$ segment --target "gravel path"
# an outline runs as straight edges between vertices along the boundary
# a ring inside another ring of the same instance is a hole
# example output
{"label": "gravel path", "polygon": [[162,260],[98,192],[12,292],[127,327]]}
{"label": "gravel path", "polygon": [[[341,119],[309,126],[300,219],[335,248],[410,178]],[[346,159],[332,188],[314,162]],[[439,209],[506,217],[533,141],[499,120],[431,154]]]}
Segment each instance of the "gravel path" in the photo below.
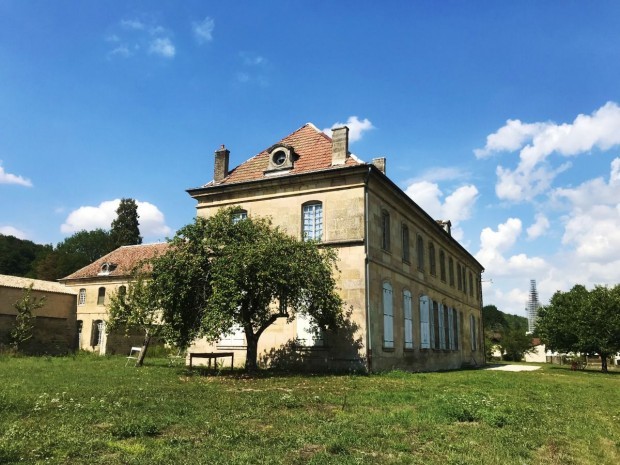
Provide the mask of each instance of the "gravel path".
{"label": "gravel path", "polygon": [[484,369],[490,370],[505,371],[516,371],[514,372],[523,371],[532,371],[540,369],[542,367],[535,365],[500,365],[494,366]]}

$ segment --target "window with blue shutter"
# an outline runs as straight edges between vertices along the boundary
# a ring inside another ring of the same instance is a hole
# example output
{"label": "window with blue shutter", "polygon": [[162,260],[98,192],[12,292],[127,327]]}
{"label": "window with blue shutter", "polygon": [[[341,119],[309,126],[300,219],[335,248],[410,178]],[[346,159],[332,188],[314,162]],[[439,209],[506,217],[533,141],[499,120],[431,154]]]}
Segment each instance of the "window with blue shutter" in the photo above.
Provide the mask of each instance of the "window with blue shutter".
{"label": "window with blue shutter", "polygon": [[383,311],[384,315],[383,348],[394,348],[393,314],[393,303],[392,288],[390,284],[386,282],[383,285]]}

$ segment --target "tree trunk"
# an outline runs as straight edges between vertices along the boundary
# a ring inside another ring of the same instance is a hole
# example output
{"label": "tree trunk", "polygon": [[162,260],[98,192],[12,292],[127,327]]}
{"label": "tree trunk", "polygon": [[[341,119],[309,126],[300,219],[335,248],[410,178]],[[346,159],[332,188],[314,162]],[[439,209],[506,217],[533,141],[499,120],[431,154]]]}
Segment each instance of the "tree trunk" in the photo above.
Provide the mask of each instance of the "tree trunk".
{"label": "tree trunk", "polygon": [[604,373],[608,373],[608,369],[607,362],[608,354],[604,353],[602,353],[600,354],[601,358],[601,371]]}
{"label": "tree trunk", "polygon": [[143,363],[146,353],[148,349],[151,338],[151,334],[148,328],[145,331],[145,336],[143,342],[142,349],[136,361],[135,367],[140,367],[144,364]]}
{"label": "tree trunk", "polygon": [[246,333],[246,344],[247,342],[246,354],[245,371],[252,373],[258,371],[257,360],[257,352],[258,338],[254,335],[248,336]]}

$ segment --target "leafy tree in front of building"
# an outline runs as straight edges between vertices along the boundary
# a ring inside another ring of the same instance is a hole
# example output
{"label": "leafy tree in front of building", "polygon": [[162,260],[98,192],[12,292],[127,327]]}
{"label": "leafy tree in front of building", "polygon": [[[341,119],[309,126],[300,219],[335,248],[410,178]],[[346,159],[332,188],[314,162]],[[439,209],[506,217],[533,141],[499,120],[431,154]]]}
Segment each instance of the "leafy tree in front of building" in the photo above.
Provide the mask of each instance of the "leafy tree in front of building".
{"label": "leafy tree in front of building", "polygon": [[[268,219],[254,218],[232,221],[232,215],[239,209],[229,208],[220,211],[208,219],[197,218],[194,223],[180,229],[171,241],[168,252],[150,261],[151,278],[144,288],[147,292],[146,302],[127,300],[124,314],[147,312],[157,315],[164,327],[162,332],[165,339],[184,349],[197,337],[204,337],[210,342],[215,342],[238,327],[244,330],[246,341],[246,370],[251,371],[257,369],[257,349],[259,340],[264,331],[279,319],[293,320],[297,313],[307,314],[322,329],[336,329],[343,324],[343,302],[337,292],[333,272],[336,268],[337,254],[329,248],[319,248],[316,243],[297,240],[272,225]],[[130,284],[128,295],[132,294],[134,284]],[[127,315],[123,321],[131,321]]]}
{"label": "leafy tree in front of building", "polygon": [[582,285],[576,285],[569,291],[565,292],[557,291],[551,299],[549,305],[539,309],[536,330],[542,342],[546,345],[548,350],[569,353],[580,353],[584,355],[597,355],[601,357],[601,371],[608,372],[607,359],[614,354],[620,352],[620,284],[612,287],[602,286],[595,286],[591,291]]}
{"label": "leafy tree in front of building", "polygon": [[501,311],[494,305],[488,305],[483,307],[482,311],[485,330],[485,345],[487,352],[487,358],[490,358],[494,348],[498,349],[502,355],[502,360],[513,361],[521,361],[525,354],[533,350],[531,339],[531,335],[527,335],[527,318],[516,315],[507,314]]}
{"label": "leafy tree in front of building", "polygon": [[37,298],[32,296],[32,284],[27,288],[23,289],[22,297],[13,305],[17,312],[15,322],[13,327],[9,333],[10,344],[15,352],[20,351],[25,343],[33,337],[33,332],[36,318],[32,313],[45,304],[45,297]]}
{"label": "leafy tree in front of building", "polygon": [[137,203],[134,199],[128,198],[122,198],[116,211],[117,217],[112,221],[110,234],[115,248],[127,245],[137,245],[142,243],[142,238],[139,229],[139,219]]}

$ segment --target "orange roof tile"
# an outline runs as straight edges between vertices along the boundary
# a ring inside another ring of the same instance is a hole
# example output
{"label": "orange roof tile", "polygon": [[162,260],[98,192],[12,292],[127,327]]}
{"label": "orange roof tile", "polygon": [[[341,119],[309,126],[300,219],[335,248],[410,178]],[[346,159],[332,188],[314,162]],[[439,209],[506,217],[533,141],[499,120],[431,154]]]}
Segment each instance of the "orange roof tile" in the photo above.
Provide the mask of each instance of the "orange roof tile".
{"label": "orange roof tile", "polygon": [[[60,280],[61,281],[76,279],[96,278],[101,276],[118,277],[129,276],[135,265],[137,265],[140,261],[152,258],[165,252],[168,247],[168,243],[154,243],[129,246],[123,246],[111,252],[92,263],[88,265]],[[111,263],[115,265],[109,273],[104,275],[101,274],[103,263]]]}
{"label": "orange roof tile", "polygon": [[[284,144],[293,147],[295,153],[298,157],[294,163],[294,167],[286,174],[291,175],[309,172],[342,168],[342,166],[332,166],[332,139],[310,123],[308,123],[273,145]],[[262,179],[268,177],[264,174],[269,162],[269,149],[266,149],[230,171],[228,175],[220,183],[209,182],[205,187],[214,185],[229,184]],[[352,166],[365,164],[353,156],[349,155],[344,166]]]}

